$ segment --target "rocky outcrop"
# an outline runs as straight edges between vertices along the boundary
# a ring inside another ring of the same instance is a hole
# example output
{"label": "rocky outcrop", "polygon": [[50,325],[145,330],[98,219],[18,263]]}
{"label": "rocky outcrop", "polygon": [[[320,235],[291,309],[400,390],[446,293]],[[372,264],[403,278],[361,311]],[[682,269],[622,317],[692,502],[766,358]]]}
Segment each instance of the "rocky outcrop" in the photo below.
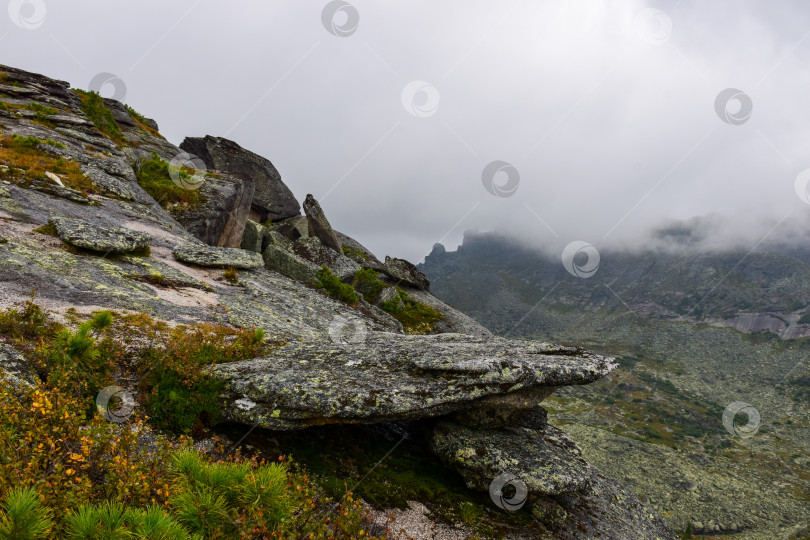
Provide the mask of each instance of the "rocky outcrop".
{"label": "rocky outcrop", "polygon": [[413,264],[403,259],[394,258],[386,256],[384,266],[382,270],[396,284],[401,284],[414,287],[423,290],[429,290],[430,283],[427,277]]}
{"label": "rocky outcrop", "polygon": [[342,246],[324,213],[320,205],[311,194],[307,194],[303,207],[307,218],[309,235],[318,238],[323,245],[336,251],[342,254]]}
{"label": "rocky outcrop", "polygon": [[66,243],[75,247],[105,254],[120,254],[130,252],[144,251],[150,246],[151,238],[149,234],[119,227],[113,227],[96,224],[80,219],[73,219],[58,217],[51,217],[50,222],[55,228],[60,239]]}
{"label": "rocky outcrop", "polygon": [[[630,493],[589,467],[586,471],[566,437],[549,425],[541,401],[558,386],[593,383],[616,367],[614,360],[577,349],[492,337],[487,331],[427,292],[429,283],[409,262],[388,258],[384,264],[358,242],[333,230],[314,198],[306,218],[298,216],[298,205],[269,162],[222,138],[187,140],[184,149],[205,159],[212,179],[203,186],[204,205],[175,219],[138,185],[133,167],[154,152],[169,162],[180,150],[154,132],[157,126],[119,103],[105,101],[120,126],[123,138],[104,136],[82,111],[78,96],[65,83],[0,66],[7,74],[0,82],[2,101],[13,106],[0,112],[4,132],[39,138],[50,154],[78,165],[93,189],[74,193],[51,180],[13,177],[5,169],[0,189],[0,217],[6,243],[0,242],[0,291],[4,303],[20,303],[35,289],[38,300],[59,314],[109,309],[148,314],[172,324],[215,322],[243,328],[260,328],[284,346],[265,357],[215,366],[209,374],[223,383],[222,408],[227,420],[279,430],[296,430],[321,424],[373,424],[411,419],[428,435],[436,422],[434,449],[470,484],[481,490],[488,474],[517,461],[532,487],[531,512],[560,538],[595,536],[602,524],[617,538],[671,537]],[[441,330],[463,332],[410,337],[389,314],[361,299],[350,307],[308,286],[322,263],[345,279],[359,268],[373,268],[407,291],[411,298],[435,308],[445,316]],[[26,382],[32,374],[20,356],[1,348],[0,369]],[[236,182],[244,173],[255,183],[250,222],[245,215],[247,192],[237,194]],[[60,235],[83,249],[66,249],[58,239],[30,232],[51,219]],[[25,105],[33,102],[59,109],[44,125]],[[239,287],[225,284],[221,268],[251,269],[239,275]],[[86,251],[123,253],[149,245],[136,255],[100,257]],[[456,458],[475,444],[476,456],[461,463]],[[205,245],[211,242],[245,247],[241,249]],[[280,220],[269,227],[259,224],[269,218]]]}
{"label": "rocky outcrop", "polygon": [[323,245],[319,239],[315,237],[310,237],[306,238],[301,238],[292,243],[292,248],[294,253],[318,266],[327,266],[331,272],[338,276],[341,280],[350,281],[357,271],[361,269],[360,265],[341,253]]}
{"label": "rocky outcrop", "polygon": [[614,359],[538,343],[493,338],[489,340],[457,334],[414,336],[369,332],[358,329],[358,339],[351,348],[340,347],[331,341],[293,342],[262,358],[226,364],[214,367],[211,374],[223,382],[224,415],[232,420],[273,429],[298,429],[313,425],[341,423],[377,423],[439,416],[463,409],[486,397],[528,391],[537,387],[585,384],[601,378],[616,366]]}
{"label": "rocky outcrop", "polygon": [[282,182],[281,175],[269,160],[243,148],[236,143],[227,139],[208,135],[203,138],[188,137],[180,145],[181,149],[200,158],[209,169],[213,169],[252,179],[255,185],[255,190],[252,201],[252,210],[251,219],[262,223],[268,220],[280,220],[300,214],[300,205],[289,188]]}
{"label": "rocky outcrop", "polygon": [[229,248],[220,248],[194,244],[186,244],[177,247],[173,252],[175,258],[179,261],[204,267],[225,268],[230,268],[248,270],[261,268],[264,266],[262,258],[259,254],[245,250]]}
{"label": "rocky outcrop", "polygon": [[225,173],[215,173],[206,176],[199,189],[201,197],[200,202],[178,216],[178,221],[199,240],[211,246],[233,248],[240,247],[254,194],[254,181],[248,177],[239,177]]}

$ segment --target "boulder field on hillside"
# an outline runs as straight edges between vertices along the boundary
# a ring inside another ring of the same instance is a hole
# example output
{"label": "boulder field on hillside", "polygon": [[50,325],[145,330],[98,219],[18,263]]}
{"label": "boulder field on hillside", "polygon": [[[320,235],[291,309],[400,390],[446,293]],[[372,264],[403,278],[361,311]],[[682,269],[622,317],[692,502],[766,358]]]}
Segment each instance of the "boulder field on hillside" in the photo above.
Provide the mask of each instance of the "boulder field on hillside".
{"label": "boulder field on hillside", "polygon": [[[673,532],[629,491],[590,466],[572,440],[547,422],[542,400],[560,386],[590,384],[617,368],[615,360],[575,348],[499,338],[431,294],[429,280],[411,262],[386,255],[383,262],[356,240],[334,229],[319,202],[307,194],[302,207],[270,161],[223,137],[188,138],[178,147],[161,137],[156,123],[113,100],[103,100],[114,122],[102,131],[84,111],[79,95],[66,83],[1,65],[0,146],[15,148],[15,137],[26,138],[27,152],[35,152],[50,175],[13,168],[13,163],[0,163],[0,297],[4,306],[25,301],[35,289],[37,300],[57,314],[107,309],[146,314],[173,324],[208,322],[259,329],[282,345],[267,356],[213,366],[209,375],[222,383],[221,401],[225,419],[245,425],[287,431],[322,425],[420,422],[433,432],[431,449],[473,489],[487,492],[498,475],[510,473],[528,488],[528,508],[544,533],[559,538],[676,538]],[[24,357],[2,348],[0,367],[23,385],[31,380]],[[59,111],[44,122],[25,107],[31,103]],[[415,306],[430,316],[429,322],[412,323],[402,312]],[[335,291],[350,289],[341,302]]]}

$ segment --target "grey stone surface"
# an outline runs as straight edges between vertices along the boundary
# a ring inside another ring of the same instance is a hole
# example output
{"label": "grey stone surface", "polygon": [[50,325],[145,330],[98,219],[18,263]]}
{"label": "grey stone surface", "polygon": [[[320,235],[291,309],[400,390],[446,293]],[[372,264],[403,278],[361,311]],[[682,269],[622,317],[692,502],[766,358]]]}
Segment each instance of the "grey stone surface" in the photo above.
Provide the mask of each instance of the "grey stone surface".
{"label": "grey stone surface", "polygon": [[151,239],[149,234],[120,227],[114,227],[91,223],[85,220],[53,216],[49,221],[56,229],[58,235],[61,240],[72,246],[101,253],[119,254],[146,250],[150,245]]}
{"label": "grey stone surface", "polygon": [[512,473],[525,483],[531,493],[537,495],[556,495],[580,490],[588,486],[591,473],[590,467],[583,459],[580,450],[569,437],[553,426],[547,426],[542,430],[523,428],[477,429],[449,422],[440,422],[435,426],[432,442],[433,449],[446,464],[460,473],[469,488],[486,491],[495,478],[504,473]]}
{"label": "grey stone surface", "polygon": [[255,185],[255,190],[252,202],[252,208],[255,213],[253,219],[262,223],[268,220],[280,220],[300,214],[300,205],[290,190],[282,181],[280,174],[269,160],[243,148],[236,143],[224,138],[207,135],[203,138],[188,137],[180,145],[181,149],[202,159],[209,168],[252,179]]}
{"label": "grey stone surface", "polygon": [[343,281],[350,281],[361,268],[358,264],[348,257],[339,252],[324,246],[318,238],[314,237],[297,239],[292,245],[293,252],[297,255],[313,263],[319,267],[325,265],[336,275]]}
{"label": "grey stone surface", "polygon": [[394,258],[386,256],[383,270],[395,284],[411,286],[423,290],[429,290],[430,283],[427,277],[413,264],[403,259]]}
{"label": "grey stone surface", "polygon": [[173,252],[175,258],[179,261],[205,267],[228,268],[247,270],[262,268],[264,264],[261,255],[247,250],[230,248],[221,248],[189,243],[178,247]]}
{"label": "grey stone surface", "polygon": [[241,245],[246,222],[249,214],[254,194],[254,184],[252,179],[224,173],[216,173],[215,175],[207,174],[199,189],[201,202],[177,216],[178,221],[197,238],[208,245],[220,247],[236,248]]}
{"label": "grey stone surface", "polygon": [[312,341],[293,342],[262,358],[216,366],[211,373],[226,384],[223,395],[226,416],[231,420],[274,429],[298,429],[306,426],[333,423],[373,423],[439,416],[470,406],[472,402],[486,397],[530,390],[535,387],[590,383],[600,378],[617,366],[613,359],[582,352],[573,356],[566,350],[545,344],[496,338],[489,340],[457,334],[417,336],[370,332],[350,348],[342,347],[327,339]]}
{"label": "grey stone surface", "polygon": [[320,267],[302,258],[281,246],[276,243],[267,246],[262,253],[262,256],[265,268],[304,283],[312,283]]}
{"label": "grey stone surface", "polygon": [[13,386],[19,388],[30,387],[36,384],[37,378],[35,373],[30,363],[26,360],[24,356],[11,346],[4,344],[0,344],[0,377],[4,376]]}
{"label": "grey stone surface", "polygon": [[311,194],[307,194],[303,207],[307,218],[309,236],[317,237],[323,245],[336,251],[342,254],[342,246],[324,213],[320,205]]}

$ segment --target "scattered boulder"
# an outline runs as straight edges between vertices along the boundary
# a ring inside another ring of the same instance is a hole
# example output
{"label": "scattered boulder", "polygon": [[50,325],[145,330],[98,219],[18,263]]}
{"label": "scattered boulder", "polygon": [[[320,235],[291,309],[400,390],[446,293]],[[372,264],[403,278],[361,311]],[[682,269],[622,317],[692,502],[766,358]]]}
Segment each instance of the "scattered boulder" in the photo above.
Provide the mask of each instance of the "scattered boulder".
{"label": "scattered boulder", "polygon": [[173,252],[174,256],[178,261],[205,267],[228,268],[247,270],[262,268],[264,264],[261,256],[257,253],[241,249],[214,247],[190,243],[176,247]]}
{"label": "scattered boulder", "polygon": [[343,248],[345,254],[364,268],[370,268],[380,272],[384,271],[384,266],[371,251],[356,240],[338,231],[334,231]]}
{"label": "scattered boulder", "polygon": [[294,253],[318,266],[325,265],[336,275],[343,281],[348,281],[352,279],[357,271],[361,269],[360,265],[341,253],[327,247],[323,245],[319,239],[315,237],[299,238],[292,245]]}
{"label": "scattered boulder", "polygon": [[309,236],[317,237],[323,245],[336,251],[342,254],[342,246],[319,204],[311,194],[307,194],[303,207],[307,218]]}
{"label": "scattered boulder", "polygon": [[366,332],[361,337],[361,341],[351,348],[339,347],[327,337],[321,341],[294,341],[265,357],[219,365],[212,368],[211,374],[224,383],[222,395],[224,416],[231,420],[270,429],[291,430],[321,424],[390,422],[435,417],[470,407],[473,402],[491,396],[531,391],[535,387],[590,383],[600,378],[617,366],[613,359],[584,352],[574,355],[545,344],[499,338],[486,339],[457,334],[422,335],[403,335],[381,332]]}
{"label": "scattered boulder", "polygon": [[446,464],[460,473],[469,488],[486,491],[495,478],[506,472],[514,474],[525,483],[531,494],[555,495],[579,490],[587,486],[591,473],[590,466],[582,459],[580,450],[567,435],[550,425],[541,430],[525,428],[503,428],[491,430],[474,429],[450,422],[441,422],[435,427],[432,440],[433,449]]}
{"label": "scattered boulder", "polygon": [[66,243],[75,247],[107,254],[119,254],[146,250],[151,244],[151,236],[146,233],[120,227],[101,226],[81,219],[58,217],[51,217],[49,221],[55,228],[59,238]]}
{"label": "scattered boulder", "polygon": [[229,174],[218,174],[214,176],[206,176],[200,187],[201,202],[179,215],[177,219],[183,226],[197,238],[206,244],[219,247],[238,248],[241,244],[254,193],[254,181],[248,177],[240,177]]}
{"label": "scattered boulder", "polygon": [[395,299],[399,299],[399,307],[403,307],[404,303],[402,302],[401,297],[395,287],[384,287],[378,296],[376,301],[376,305],[381,305],[384,303],[389,302]]}
{"label": "scattered boulder", "polygon": [[304,238],[309,237],[308,226],[308,222],[306,216],[296,216],[269,225],[269,229],[276,231],[291,241],[304,237]]}
{"label": "scattered boulder", "polygon": [[413,264],[403,259],[393,258],[386,255],[383,272],[398,284],[402,284],[414,287],[423,290],[429,290],[430,283],[427,277]]}
{"label": "scattered boulder", "polygon": [[181,149],[200,158],[209,169],[214,169],[252,179],[255,185],[251,208],[251,219],[263,223],[269,219],[274,221],[300,215],[300,205],[289,188],[284,184],[278,171],[269,160],[243,148],[236,143],[225,138],[206,136],[202,138],[187,137],[180,145]]}
{"label": "scattered boulder", "polygon": [[273,243],[269,244],[261,254],[265,268],[304,283],[312,283],[320,267],[309,261],[297,255],[279,244],[276,237]]}
{"label": "scattered boulder", "polygon": [[268,236],[270,232],[266,227],[252,220],[246,220],[245,226],[240,247],[242,249],[259,253],[262,253],[269,242]]}

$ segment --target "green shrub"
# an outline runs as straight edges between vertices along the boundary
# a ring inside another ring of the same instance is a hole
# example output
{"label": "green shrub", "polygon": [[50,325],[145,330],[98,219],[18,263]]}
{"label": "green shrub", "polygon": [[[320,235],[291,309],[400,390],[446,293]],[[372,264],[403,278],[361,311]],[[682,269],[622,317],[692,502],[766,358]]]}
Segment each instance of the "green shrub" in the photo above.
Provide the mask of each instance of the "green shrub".
{"label": "green shrub", "polygon": [[444,320],[443,314],[431,307],[411,299],[408,294],[397,286],[397,297],[383,303],[380,308],[389,313],[401,323],[406,333],[413,334],[427,334],[437,331],[433,323]]}
{"label": "green shrub", "polygon": [[178,478],[179,493],[170,499],[170,503],[179,521],[190,531],[211,538],[220,536],[233,537],[241,528],[258,532],[269,532],[275,529],[292,514],[293,502],[288,489],[288,469],[282,464],[260,465],[254,468],[248,463],[210,463],[193,451],[180,451],[172,456],[174,471]]}
{"label": "green shrub", "polygon": [[240,330],[206,324],[201,324],[193,327],[178,327],[163,335],[162,347],[147,350],[139,364],[142,375],[142,385],[146,398],[146,407],[152,420],[158,427],[177,433],[201,433],[202,429],[218,422],[221,418],[219,393],[222,389],[222,383],[206,375],[203,370],[208,366],[260,356],[266,349],[264,330]]}
{"label": "green shrub", "polygon": [[374,303],[377,299],[382,291],[386,286],[378,277],[376,270],[369,268],[358,270],[355,274],[353,284],[356,291],[360,293],[369,302]]}
{"label": "green shrub", "polygon": [[89,320],[81,324],[75,333],[66,328],[60,332],[50,347],[47,362],[49,370],[48,383],[72,395],[93,398],[106,384],[113,366],[111,360],[97,346],[97,339],[113,322],[112,314],[108,311],[102,311],[97,313]]}
{"label": "green shrub", "polygon": [[5,102],[1,101],[0,102],[0,110],[4,111],[8,111],[9,109],[9,107]]}
{"label": "green shrub", "polygon": [[351,285],[344,283],[324,265],[316,274],[316,281],[315,286],[321,289],[329,295],[339,300],[348,304],[355,304],[359,300],[354,289]]}
{"label": "green shrub", "polygon": [[6,494],[2,504],[4,513],[0,519],[0,540],[35,540],[47,538],[53,526],[52,513],[43,503],[39,495],[31,488],[14,488]]}
{"label": "green shrub", "polygon": [[105,105],[101,96],[95,92],[87,92],[80,90],[76,90],[81,100],[81,106],[83,111],[94,124],[99,131],[117,143],[123,142],[123,136],[119,126],[115,120],[112,113]]}

